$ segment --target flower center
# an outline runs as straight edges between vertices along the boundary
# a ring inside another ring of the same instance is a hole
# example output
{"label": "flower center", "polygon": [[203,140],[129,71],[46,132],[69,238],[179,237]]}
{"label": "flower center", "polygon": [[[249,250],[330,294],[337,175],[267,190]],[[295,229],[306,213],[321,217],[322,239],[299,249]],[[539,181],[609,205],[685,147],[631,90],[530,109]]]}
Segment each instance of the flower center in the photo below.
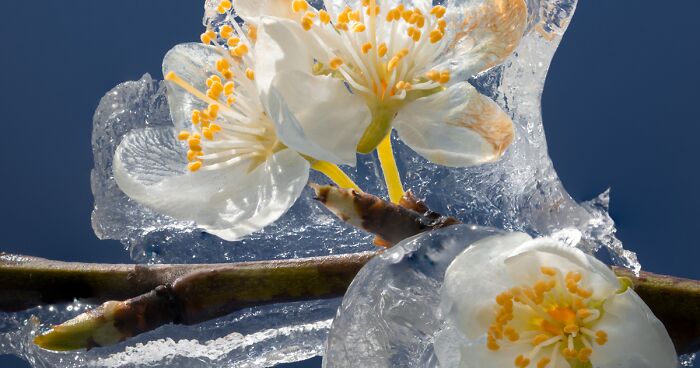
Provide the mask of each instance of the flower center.
{"label": "flower center", "polygon": [[304,0],[293,0],[291,10],[302,15],[300,21],[303,28],[311,33],[324,51],[325,55],[314,55],[315,61],[313,70],[317,74],[332,75],[343,79],[353,91],[366,99],[373,114],[373,122],[358,146],[359,151],[365,153],[374,149],[390,130],[393,117],[401,104],[440,91],[450,79],[450,71],[429,68],[447,46],[444,36],[447,24],[443,18],[446,11],[445,7],[438,5],[431,8],[406,8],[402,3],[392,9],[379,6],[375,0],[363,0],[359,10],[347,7],[334,19],[324,10],[315,10]]}
{"label": "flower center", "polygon": [[[253,70],[246,67],[251,61],[248,51],[255,37],[255,28],[250,25],[246,35],[237,23],[232,25],[223,25],[218,32],[208,30],[200,36],[203,43],[215,47],[221,56],[208,70],[211,72],[205,82],[206,91],[199,90],[172,71],[166,74],[165,79],[176,84],[195,97],[207,104],[207,108],[191,110],[192,129],[181,131],[177,138],[188,143],[189,149],[187,153],[189,171],[208,170],[216,170],[248,162],[250,171],[274,153],[283,147],[277,139],[273,123],[263,111],[259,100],[257,88],[253,82],[255,76]],[[222,1],[219,7],[225,10],[230,8],[230,2]]]}
{"label": "flower center", "polygon": [[593,290],[581,286],[582,274],[578,272],[570,272],[563,276],[558,269],[550,267],[542,267],[540,271],[543,277],[531,286],[515,287],[498,295],[496,299],[496,316],[489,328],[487,336],[487,349],[497,352],[504,346],[517,346],[525,349],[525,353],[518,355],[514,362],[515,367],[523,368],[531,366],[539,368],[555,367],[558,359],[566,359],[572,367],[591,367],[590,358],[595,344],[604,345],[607,341],[607,335],[605,331],[593,329],[602,313],[602,302],[592,299]]}

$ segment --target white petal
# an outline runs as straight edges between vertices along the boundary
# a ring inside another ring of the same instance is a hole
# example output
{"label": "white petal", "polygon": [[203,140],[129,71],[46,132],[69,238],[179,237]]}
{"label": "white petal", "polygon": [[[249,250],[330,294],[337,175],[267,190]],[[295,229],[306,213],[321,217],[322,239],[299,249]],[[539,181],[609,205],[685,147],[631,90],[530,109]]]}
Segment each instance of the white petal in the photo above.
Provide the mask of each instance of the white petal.
{"label": "white petal", "polygon": [[476,242],[455,258],[446,271],[443,287],[441,291],[441,309],[447,318],[470,339],[474,339],[486,334],[489,325],[493,318],[493,307],[495,303],[495,297],[502,292],[514,286],[514,282],[508,276],[504,269],[503,263],[507,255],[523,243],[531,239],[526,233],[510,233],[508,234],[491,236]]}
{"label": "white petal", "polygon": [[351,93],[342,81],[329,76],[317,76],[297,71],[280,73],[274,80],[268,105],[270,116],[277,125],[277,134],[285,144],[299,152],[315,158],[340,164],[355,165],[356,159],[356,147],[371,119],[371,115],[363,99]]}
{"label": "white petal", "polygon": [[[206,92],[206,80],[212,73],[216,73],[215,62],[221,57],[213,46],[209,46],[199,43],[185,43],[173,47],[165,56],[163,62],[163,76],[172,71],[191,85],[201,91]],[[180,130],[188,130],[192,129],[191,118],[192,110],[206,108],[208,104],[190,94],[180,87],[171,82],[166,81],[168,102],[173,123]]]}
{"label": "white petal", "polygon": [[656,318],[648,307],[631,288],[623,293],[615,295],[607,300],[604,305],[604,315],[596,326],[596,330],[604,330],[608,336],[608,341],[604,346],[594,345],[591,360],[594,366],[604,368],[613,367],[618,368],[674,368],[678,366],[676,352],[668,334],[662,323]]}
{"label": "white petal", "polygon": [[235,13],[241,17],[246,23],[257,24],[259,23],[261,17],[269,16],[292,19],[296,17],[292,10],[292,0],[236,0],[232,2]]}
{"label": "white petal", "polygon": [[523,36],[527,22],[527,6],[524,0],[448,0],[447,5],[447,12],[445,18],[448,22],[447,37],[449,41],[448,52],[441,59],[446,60],[444,64],[437,67],[445,67],[453,70],[453,80],[463,80],[482,71],[501,63],[515,50]]}
{"label": "white petal", "polygon": [[435,163],[447,166],[460,167],[481,164],[497,160],[512,141],[514,133],[512,121],[495,102],[480,94],[477,90],[465,81],[451,86],[446,90],[426,97],[420,98],[408,104],[401,109],[394,121],[394,126],[405,143],[422,156]]}
{"label": "white petal", "polygon": [[205,230],[228,240],[234,240],[258,230],[278,219],[298,198],[308,179],[308,162],[289,149],[280,151],[255,168],[252,172],[248,172],[249,165],[244,164],[221,170],[186,172],[184,158],[186,149],[174,136],[173,130],[168,128],[148,128],[129,133],[120,144],[115,153],[113,172],[120,189],[134,200],[161,213],[183,220],[192,221]]}
{"label": "white petal", "polygon": [[539,271],[542,266],[557,268],[565,276],[569,271],[582,273],[584,287],[592,288],[594,299],[603,300],[616,292],[621,287],[617,277],[609,267],[597,259],[576,248],[564,245],[551,238],[538,238],[524,243],[510,254],[505,260],[506,270],[513,280],[520,280],[519,283],[526,284],[534,284],[537,280],[541,279]]}
{"label": "white petal", "polygon": [[255,80],[264,99],[267,95],[275,76],[286,71],[299,71],[311,73],[314,60],[313,53],[315,43],[309,33],[303,30],[299,24],[291,20],[272,17],[263,17],[258,31],[257,40],[254,47],[255,61]]}

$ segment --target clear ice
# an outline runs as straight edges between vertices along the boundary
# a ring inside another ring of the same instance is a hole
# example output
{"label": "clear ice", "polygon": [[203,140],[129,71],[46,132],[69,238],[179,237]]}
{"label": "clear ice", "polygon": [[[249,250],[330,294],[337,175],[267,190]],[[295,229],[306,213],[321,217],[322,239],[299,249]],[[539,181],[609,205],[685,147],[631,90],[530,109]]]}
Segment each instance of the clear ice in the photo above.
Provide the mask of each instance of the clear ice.
{"label": "clear ice", "polygon": [[[527,0],[530,18],[527,34],[514,54],[503,64],[475,77],[471,81],[482,93],[493,98],[511,115],[516,126],[516,139],[503,158],[496,163],[467,169],[454,169],[436,166],[421,158],[396,139],[393,143],[405,186],[427,201],[432,210],[457,217],[466,223],[527,232],[533,235],[546,235],[564,229],[573,237],[582,236],[582,247],[613,263],[636,270],[640,269],[634,253],[624,249],[615,236],[615,226],[607,212],[608,192],[589,202],[577,204],[563,187],[548,156],[542,120],[540,99],[549,63],[576,7],[576,0]],[[94,116],[93,147],[95,165],[91,178],[95,202],[92,223],[98,238],[120,240],[133,260],[140,263],[190,263],[223,262],[304,257],[372,250],[371,236],[344,224],[314,201],[309,188],[291,209],[273,225],[240,241],[227,242],[199,230],[192,224],[160,215],[130,200],[118,188],[112,176],[112,158],[116,147],[127,132],[149,126],[171,126],[163,84],[146,75],[141,80],[121,83],[103,97]],[[88,307],[78,302],[56,306],[45,306],[21,313],[0,315],[0,352],[19,355],[38,367],[125,367],[148,366],[191,367],[265,367],[304,359],[323,353],[324,342],[340,299],[253,307],[197,326],[165,326],[117,345],[83,352],[57,353],[37,349],[31,342],[33,334],[74,316]],[[361,156],[357,168],[346,170],[365,191],[380,195],[386,195],[376,156]],[[206,0],[204,25],[215,26],[226,20],[213,11],[216,1]],[[425,334],[407,324],[404,328],[420,340]],[[310,180],[324,183],[327,179],[313,172]],[[384,346],[389,349],[413,349],[407,346]],[[387,342],[377,336],[377,346]],[[420,353],[412,350],[405,354]]]}

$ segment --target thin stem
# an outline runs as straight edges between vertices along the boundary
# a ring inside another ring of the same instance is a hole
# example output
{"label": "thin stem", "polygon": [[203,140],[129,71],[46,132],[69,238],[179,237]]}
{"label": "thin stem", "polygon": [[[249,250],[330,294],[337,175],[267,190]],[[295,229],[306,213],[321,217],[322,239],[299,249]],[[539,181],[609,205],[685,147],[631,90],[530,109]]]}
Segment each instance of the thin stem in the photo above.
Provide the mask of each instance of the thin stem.
{"label": "thin stem", "polygon": [[347,188],[354,189],[361,192],[361,190],[357,184],[341,169],[336,165],[332,163],[325,161],[316,160],[312,161],[311,168],[324,174],[337,185],[342,188]]}
{"label": "thin stem", "polygon": [[402,185],[401,180],[395,160],[391,143],[391,133],[389,133],[376,148],[387,187],[390,200],[393,203],[399,203],[405,192]]}

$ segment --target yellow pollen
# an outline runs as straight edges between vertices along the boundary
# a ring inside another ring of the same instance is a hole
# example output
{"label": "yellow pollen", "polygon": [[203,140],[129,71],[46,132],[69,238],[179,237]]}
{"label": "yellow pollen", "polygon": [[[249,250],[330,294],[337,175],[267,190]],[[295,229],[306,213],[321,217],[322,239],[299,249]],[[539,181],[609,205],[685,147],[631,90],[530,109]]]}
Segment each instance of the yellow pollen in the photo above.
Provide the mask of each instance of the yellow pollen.
{"label": "yellow pollen", "polygon": [[194,125],[196,125],[200,123],[201,121],[201,114],[199,110],[193,110],[192,113],[191,119]]}
{"label": "yellow pollen", "polygon": [[434,15],[437,18],[441,18],[445,15],[446,9],[445,7],[440,5],[436,5],[431,9],[430,14]]}
{"label": "yellow pollen", "polygon": [[217,59],[216,66],[217,70],[220,72],[230,67],[230,65],[226,59],[222,58],[218,60]]}
{"label": "yellow pollen", "polygon": [[249,68],[247,68],[245,73],[247,78],[250,80],[254,80],[255,78],[255,74],[253,70]]}
{"label": "yellow pollen", "polygon": [[450,80],[450,72],[448,71],[444,71],[440,73],[440,76],[439,83],[444,84],[448,83]]}
{"label": "yellow pollen", "polygon": [[348,15],[348,19],[353,21],[358,22],[360,21],[360,12],[357,10],[353,11],[348,12],[347,17]]}
{"label": "yellow pollen", "polygon": [[596,332],[596,340],[595,340],[598,345],[604,345],[608,340],[608,338],[607,333],[601,330],[600,330]]}
{"label": "yellow pollen", "polygon": [[527,367],[530,363],[530,359],[527,358],[522,355],[518,355],[515,360],[515,362],[514,362],[516,367],[523,368]]}
{"label": "yellow pollen", "polygon": [[540,269],[540,272],[545,275],[548,276],[552,277],[556,275],[556,271],[554,268],[542,266]]}
{"label": "yellow pollen", "polygon": [[201,146],[201,142],[200,139],[197,139],[193,137],[190,137],[187,141],[189,148],[194,151],[200,151],[202,150]]}
{"label": "yellow pollen", "polygon": [[186,131],[181,131],[178,135],[177,139],[183,141],[188,139],[190,135],[190,132]]}
{"label": "yellow pollen", "polygon": [[202,162],[200,161],[195,161],[188,164],[188,168],[191,172],[195,172],[201,168],[202,164]]}
{"label": "yellow pollen", "polygon": [[230,47],[234,47],[240,43],[240,38],[238,37],[229,37],[227,40],[227,45]]}
{"label": "yellow pollen", "polygon": [[367,54],[371,49],[372,48],[372,44],[370,42],[366,42],[368,43],[363,44],[361,48],[361,50],[363,54]]}
{"label": "yellow pollen", "polygon": [[303,17],[301,21],[302,28],[306,31],[308,31],[312,28],[313,24],[313,19],[312,19],[308,17]]}
{"label": "yellow pollen", "polygon": [[363,32],[366,30],[366,26],[362,23],[357,23],[352,27],[352,31],[358,33]]}
{"label": "yellow pollen", "polygon": [[292,1],[292,9],[295,13],[305,11],[308,9],[309,5],[305,0],[296,0]]}
{"label": "yellow pollen", "polygon": [[241,43],[232,50],[231,51],[231,55],[233,56],[240,57],[244,55],[248,52],[248,48],[245,44]]}
{"label": "yellow pollen", "polygon": [[253,42],[257,40],[257,27],[251,24],[248,24],[248,35],[249,37]]}
{"label": "yellow pollen", "polygon": [[217,118],[218,113],[219,109],[219,105],[214,104],[210,104],[208,107],[207,114],[210,116],[212,120]]}
{"label": "yellow pollen", "polygon": [[235,86],[235,82],[232,81],[228,81],[224,86],[224,94],[227,96],[231,95],[234,91]]}
{"label": "yellow pollen", "polygon": [[202,131],[203,136],[207,139],[209,140],[213,140],[214,138],[213,132],[212,132],[210,128],[203,128]]}
{"label": "yellow pollen", "polygon": [[381,43],[378,47],[377,49],[377,53],[379,57],[381,57],[385,56],[388,50],[388,48],[386,44],[385,43]]}
{"label": "yellow pollen", "polygon": [[348,14],[349,14],[351,10],[350,8],[346,6],[342,12],[337,16],[337,22],[340,23],[345,23],[349,22],[349,19]]}
{"label": "yellow pollen", "polygon": [[233,76],[233,72],[229,69],[226,69],[221,72],[221,73],[224,78],[228,80],[232,79],[234,75]]}
{"label": "yellow pollen", "polygon": [[489,336],[487,339],[487,348],[492,351],[497,351],[501,348],[500,347],[496,341],[492,336]]}
{"label": "yellow pollen", "polygon": [[217,124],[211,124],[209,128],[213,133],[221,131],[222,128]]}
{"label": "yellow pollen", "polygon": [[228,39],[232,35],[233,31],[233,28],[229,25],[223,25],[220,29],[219,35],[224,39]]}
{"label": "yellow pollen", "polygon": [[441,30],[437,29],[433,30],[429,33],[430,41],[433,44],[438,42],[443,38],[444,34]]}
{"label": "yellow pollen", "polygon": [[551,361],[551,359],[547,357],[544,357],[540,359],[537,364],[537,368],[546,368],[546,367]]}
{"label": "yellow pollen", "polygon": [[205,44],[209,44],[214,40],[216,39],[216,33],[212,30],[207,30],[207,31],[201,34],[200,37],[201,42]]}
{"label": "yellow pollen", "polygon": [[200,151],[195,151],[190,149],[187,153],[187,158],[189,162],[194,161],[197,157],[202,155],[202,152]]}
{"label": "yellow pollen", "polygon": [[332,70],[336,70],[343,64],[343,60],[339,57],[334,57],[329,61],[329,65]]}
{"label": "yellow pollen", "polygon": [[323,10],[320,10],[319,13],[319,17],[320,21],[324,24],[328,24],[330,22],[331,18],[327,11]]}

